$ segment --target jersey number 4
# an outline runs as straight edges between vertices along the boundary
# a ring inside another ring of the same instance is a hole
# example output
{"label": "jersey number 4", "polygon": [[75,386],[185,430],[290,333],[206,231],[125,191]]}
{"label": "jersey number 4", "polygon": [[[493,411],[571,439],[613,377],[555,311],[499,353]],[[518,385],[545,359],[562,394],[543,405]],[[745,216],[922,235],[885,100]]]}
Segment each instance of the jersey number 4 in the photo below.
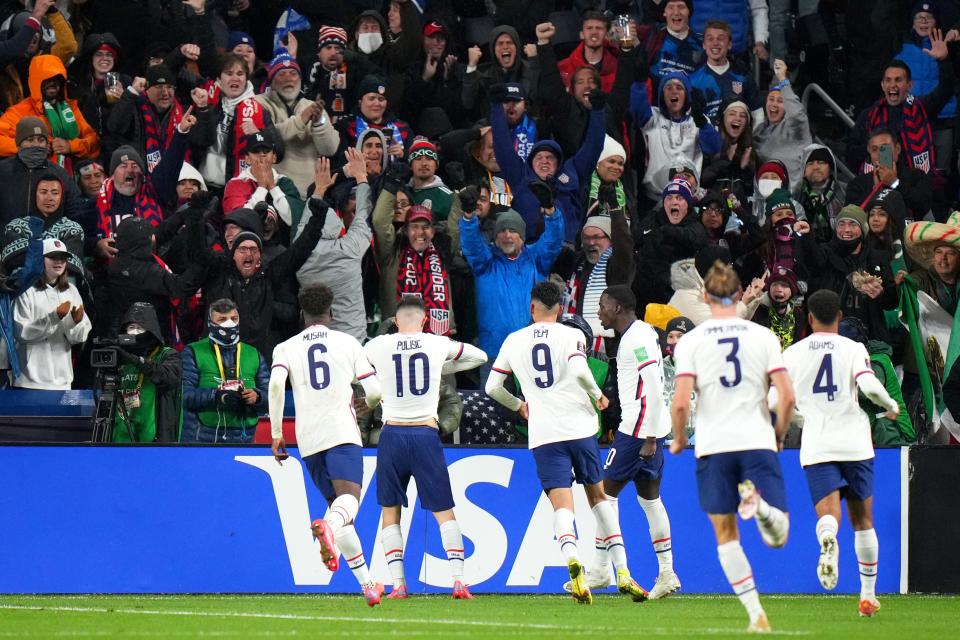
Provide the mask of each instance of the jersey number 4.
{"label": "jersey number 4", "polygon": [[813,394],[827,394],[827,400],[831,402],[835,400],[835,395],[838,389],[834,381],[832,366],[832,354],[829,353],[824,355],[819,369],[814,380],[813,389]]}
{"label": "jersey number 4", "polygon": [[733,365],[733,375],[732,379],[725,375],[720,377],[720,381],[723,386],[729,388],[737,386],[742,380],[741,362],[737,356],[739,349],[739,338],[723,338],[718,340],[718,345],[722,345],[726,344],[730,345],[730,351],[725,360]]}
{"label": "jersey number 4", "polygon": [[[417,396],[425,395],[429,388],[430,373],[428,356],[424,353],[418,352],[410,355],[408,363],[408,378],[409,390],[412,395]],[[404,396],[405,389],[401,354],[393,354],[393,360],[395,367],[396,389],[396,395],[399,399]],[[422,363],[419,369],[423,370],[418,377],[418,363]],[[418,379],[423,382],[418,384]]]}

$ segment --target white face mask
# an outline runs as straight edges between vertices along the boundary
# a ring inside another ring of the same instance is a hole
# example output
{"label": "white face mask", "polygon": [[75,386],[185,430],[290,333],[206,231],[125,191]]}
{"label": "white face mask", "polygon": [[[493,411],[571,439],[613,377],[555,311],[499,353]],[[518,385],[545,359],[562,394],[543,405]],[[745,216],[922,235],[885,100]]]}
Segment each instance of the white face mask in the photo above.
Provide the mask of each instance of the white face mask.
{"label": "white face mask", "polygon": [[146,330],[142,328],[138,328],[132,327],[128,329],[127,330],[127,335],[135,335],[133,336],[140,335],[146,333]]}
{"label": "white face mask", "polygon": [[373,33],[364,33],[358,34],[358,48],[365,54],[371,54],[381,46],[383,41],[382,36],[378,31]]}
{"label": "white face mask", "polygon": [[782,182],[777,179],[761,179],[758,183],[758,192],[765,198],[769,197],[774,191],[782,186]]}
{"label": "white face mask", "polygon": [[238,322],[232,319],[229,319],[219,324],[218,326],[226,328],[231,328],[236,327],[238,326]]}

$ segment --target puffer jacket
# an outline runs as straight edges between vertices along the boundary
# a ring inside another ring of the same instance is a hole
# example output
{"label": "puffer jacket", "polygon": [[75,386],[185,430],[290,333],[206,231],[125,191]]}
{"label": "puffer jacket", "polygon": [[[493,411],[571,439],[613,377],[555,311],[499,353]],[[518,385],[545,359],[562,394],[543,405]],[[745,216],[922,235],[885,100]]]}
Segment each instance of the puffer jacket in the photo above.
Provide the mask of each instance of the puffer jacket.
{"label": "puffer jacket", "polygon": [[[694,258],[687,258],[674,262],[670,267],[670,280],[674,293],[667,304],[677,309],[681,316],[688,317],[696,326],[712,318],[709,306],[704,300],[704,285],[703,280],[696,269]],[[762,298],[757,298],[748,304],[738,301],[737,306],[737,313],[738,317],[748,320],[752,318]]]}
{"label": "puffer jacket", "polygon": [[516,46],[518,59],[507,69],[503,69],[497,60],[480,64],[475,71],[464,73],[462,88],[462,103],[467,112],[479,117],[486,102],[488,89],[494,84],[507,83],[520,83],[525,91],[527,104],[536,104],[539,70],[530,61],[522,59],[523,44],[516,30],[509,25],[500,25],[491,30],[488,51],[494,51],[494,44],[498,37],[505,34],[511,38]]}
{"label": "puffer jacket", "polygon": [[[17,123],[24,117],[36,117],[45,123],[49,131],[53,132],[43,104],[42,82],[58,76],[66,82],[66,68],[60,59],[52,55],[40,55],[33,58],[29,68],[29,80],[30,96],[9,108],[0,119],[0,156],[16,155],[18,149],[15,136]],[[77,158],[97,158],[100,150],[99,139],[96,132],[87,122],[77,102],[69,98],[65,84],[60,98],[72,109],[79,135],[69,141],[71,155]],[[55,161],[55,155],[51,153],[51,161]]]}
{"label": "puffer jacket", "polygon": [[694,257],[699,249],[706,245],[706,231],[697,219],[692,208],[678,225],[671,224],[663,210],[650,214],[641,222],[639,230],[639,259],[637,263],[637,273],[634,279],[634,290],[637,295],[638,309],[643,309],[648,302],[665,303],[672,295],[674,290],[671,281],[671,265],[681,259]]}
{"label": "puffer jacket", "polygon": [[[914,95],[923,96],[930,94],[936,89],[940,81],[940,73],[937,61],[925,53],[923,49],[930,49],[931,43],[929,37],[920,38],[912,28],[902,48],[895,58],[905,62],[910,69],[913,86],[911,91]],[[931,119],[935,118],[945,121],[954,118],[957,114],[957,97],[953,94],[950,99],[937,114],[929,113]]]}

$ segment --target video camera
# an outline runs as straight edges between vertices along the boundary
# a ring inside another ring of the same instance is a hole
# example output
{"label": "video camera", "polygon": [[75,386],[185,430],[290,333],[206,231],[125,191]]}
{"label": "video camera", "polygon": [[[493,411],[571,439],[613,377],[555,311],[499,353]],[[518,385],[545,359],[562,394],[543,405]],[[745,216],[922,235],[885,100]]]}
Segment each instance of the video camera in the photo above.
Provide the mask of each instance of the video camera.
{"label": "video camera", "polygon": [[108,338],[93,338],[93,347],[90,352],[91,366],[95,369],[116,369],[118,366],[118,357],[117,348],[129,348],[135,346],[136,342],[135,336],[125,334],[121,334],[116,337]]}

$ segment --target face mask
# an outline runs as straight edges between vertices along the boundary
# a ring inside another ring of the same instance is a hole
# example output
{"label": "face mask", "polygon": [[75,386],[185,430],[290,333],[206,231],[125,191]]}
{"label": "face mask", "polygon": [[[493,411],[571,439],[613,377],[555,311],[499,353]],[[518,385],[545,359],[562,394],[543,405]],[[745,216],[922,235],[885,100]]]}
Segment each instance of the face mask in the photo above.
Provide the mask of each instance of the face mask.
{"label": "face mask", "polygon": [[769,197],[773,192],[773,191],[782,186],[782,182],[777,179],[761,179],[758,183],[758,191],[764,198]]}
{"label": "face mask", "polygon": [[239,328],[238,323],[232,320],[225,321],[223,324],[218,325],[209,320],[207,324],[210,339],[217,344],[224,346],[231,346],[239,343]]}
{"label": "face mask", "polygon": [[137,336],[146,333],[146,330],[142,328],[130,328],[127,330],[127,334]]}
{"label": "face mask", "polygon": [[775,238],[779,241],[789,241],[793,236],[793,227],[796,222],[795,218],[790,217],[779,220],[775,228]]}
{"label": "face mask", "polygon": [[18,156],[25,165],[30,168],[39,168],[43,166],[48,156],[48,150],[44,147],[28,147],[18,151]]}
{"label": "face mask", "polygon": [[364,33],[358,34],[358,48],[365,54],[371,54],[381,46],[383,41],[382,36],[378,31],[374,33]]}

